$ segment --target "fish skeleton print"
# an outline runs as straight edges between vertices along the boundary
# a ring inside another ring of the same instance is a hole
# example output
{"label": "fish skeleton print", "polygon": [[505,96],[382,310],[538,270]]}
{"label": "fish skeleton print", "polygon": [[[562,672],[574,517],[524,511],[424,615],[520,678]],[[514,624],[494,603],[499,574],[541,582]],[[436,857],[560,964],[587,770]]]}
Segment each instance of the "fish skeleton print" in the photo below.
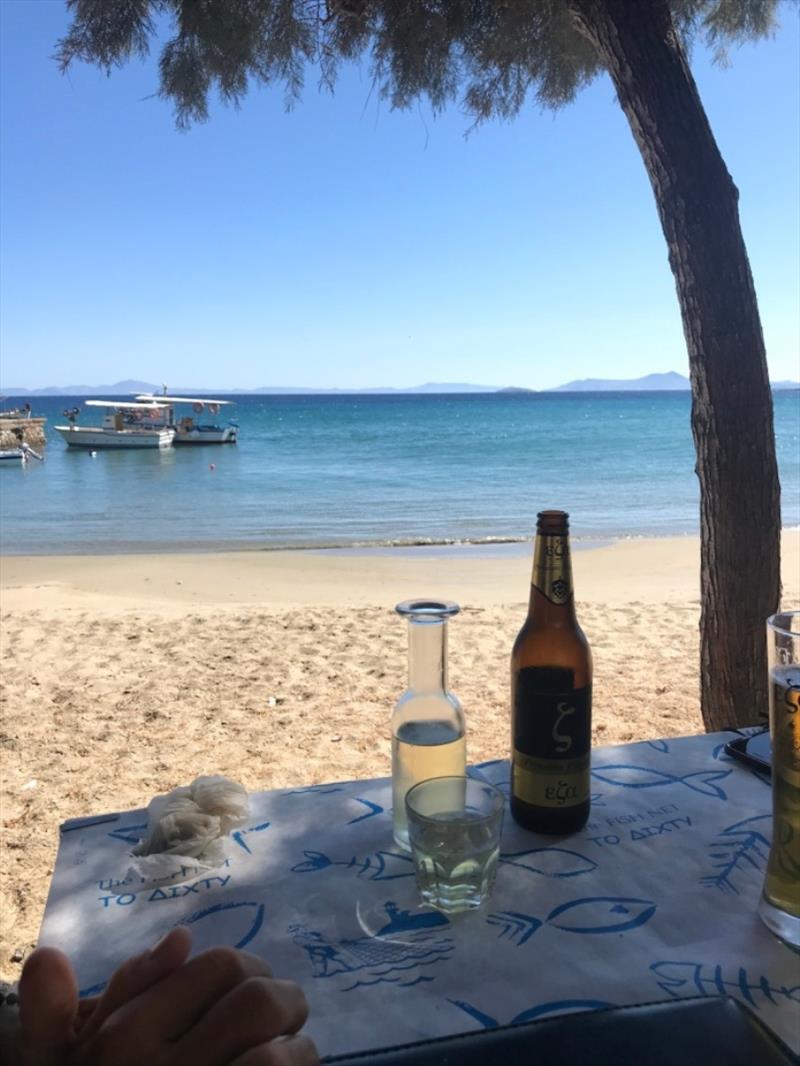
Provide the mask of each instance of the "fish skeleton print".
{"label": "fish skeleton print", "polygon": [[413,861],[410,855],[398,852],[381,850],[361,858],[353,856],[349,859],[333,859],[321,852],[304,850],[306,861],[295,865],[290,869],[294,873],[306,873],[322,871],[337,867],[356,871],[358,878],[368,874],[368,879],[374,881],[387,881],[414,876]]}
{"label": "fish skeleton print", "polygon": [[733,878],[739,874],[747,883],[756,875],[761,878],[768,859],[773,815],[769,813],[750,817],[722,829],[709,849],[711,862],[716,872],[701,879],[700,883],[705,887],[713,887],[730,894],[739,894],[739,889]]}
{"label": "fish skeleton print", "polygon": [[800,1004],[800,984],[792,986],[773,985],[766,976],[752,976],[742,967],[725,975],[722,966],[688,961],[673,961],[664,960],[651,964],[650,969],[658,979],[658,987],[674,998],[684,998],[688,996],[739,996],[755,1009],[759,1009],[765,1002],[775,1006],[780,1001]]}

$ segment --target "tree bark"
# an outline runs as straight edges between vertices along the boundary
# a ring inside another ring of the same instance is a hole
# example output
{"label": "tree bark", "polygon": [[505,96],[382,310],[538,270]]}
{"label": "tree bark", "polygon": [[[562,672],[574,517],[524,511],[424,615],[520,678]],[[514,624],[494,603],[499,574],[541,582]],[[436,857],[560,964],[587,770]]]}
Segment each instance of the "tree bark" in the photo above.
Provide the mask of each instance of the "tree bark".
{"label": "tree bark", "polygon": [[756,296],[738,215],[738,193],[719,152],[665,0],[568,0],[574,23],[601,54],[642,155],[654,191],[678,294],[689,357],[692,392],[692,424],[700,489],[701,547],[701,708],[707,731],[751,724],[767,713],[766,617],[778,609],[780,594],[780,496],[773,426],[773,406]]}

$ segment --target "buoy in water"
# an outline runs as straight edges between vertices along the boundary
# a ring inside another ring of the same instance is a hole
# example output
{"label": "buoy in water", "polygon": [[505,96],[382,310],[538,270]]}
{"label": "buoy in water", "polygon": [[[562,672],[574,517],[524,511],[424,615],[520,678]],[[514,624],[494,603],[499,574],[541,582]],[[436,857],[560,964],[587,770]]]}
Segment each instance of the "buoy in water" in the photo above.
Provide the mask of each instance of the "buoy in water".
{"label": "buoy in water", "polygon": [[97,452],[96,450],[92,450],[91,452],[90,450],[90,457],[92,458],[96,458],[97,454]]}

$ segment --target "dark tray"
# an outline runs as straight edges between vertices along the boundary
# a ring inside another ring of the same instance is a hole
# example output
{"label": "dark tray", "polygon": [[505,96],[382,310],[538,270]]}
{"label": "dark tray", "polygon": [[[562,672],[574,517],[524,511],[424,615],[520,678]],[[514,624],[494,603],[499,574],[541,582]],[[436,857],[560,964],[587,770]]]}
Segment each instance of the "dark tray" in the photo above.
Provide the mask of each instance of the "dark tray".
{"label": "dark tray", "polygon": [[698,998],[571,1013],[522,1024],[442,1038],[357,1054],[324,1058],[322,1062],[348,1066],[493,1066],[631,1066],[796,1066],[800,1060],[749,1009],[729,997]]}

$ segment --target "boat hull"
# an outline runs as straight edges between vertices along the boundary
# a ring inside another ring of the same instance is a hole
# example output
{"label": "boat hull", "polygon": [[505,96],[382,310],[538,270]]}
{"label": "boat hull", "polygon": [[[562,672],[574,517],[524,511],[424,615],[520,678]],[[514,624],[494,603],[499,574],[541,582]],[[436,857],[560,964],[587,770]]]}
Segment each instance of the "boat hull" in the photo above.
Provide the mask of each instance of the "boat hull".
{"label": "boat hull", "polygon": [[196,426],[189,430],[183,430],[178,426],[174,441],[174,445],[194,445],[236,443],[238,427],[230,425],[225,427],[213,426],[204,427]]}
{"label": "boat hull", "polygon": [[119,449],[164,448],[171,446],[175,435],[174,428],[125,428],[120,430],[100,427],[83,427],[72,425],[54,427],[69,447],[89,449]]}
{"label": "boat hull", "polygon": [[7,450],[0,450],[0,468],[24,465],[26,461],[25,453],[20,449],[9,449]]}

